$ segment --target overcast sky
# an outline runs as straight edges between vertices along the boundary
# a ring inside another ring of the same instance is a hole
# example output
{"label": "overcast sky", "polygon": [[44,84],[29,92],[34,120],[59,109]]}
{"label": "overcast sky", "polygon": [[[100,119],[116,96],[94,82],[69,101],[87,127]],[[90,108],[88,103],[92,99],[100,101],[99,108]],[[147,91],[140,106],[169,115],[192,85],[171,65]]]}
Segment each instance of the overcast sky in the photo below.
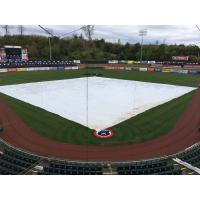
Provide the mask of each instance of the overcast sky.
{"label": "overcast sky", "polygon": [[[99,39],[104,38],[106,41],[117,42],[119,38],[122,44],[128,42],[132,44],[135,43],[140,42],[141,38],[139,36],[138,32],[141,30],[146,29],[148,33],[147,34],[144,39],[144,43],[149,44],[155,44],[157,40],[160,43],[175,44],[196,44],[200,42],[200,33],[196,27],[196,25],[185,26],[181,25],[180,26],[176,25],[149,25],[135,26],[137,25],[132,26],[128,26],[122,25],[124,26],[116,25],[118,26],[106,25],[96,25],[94,33],[93,38],[97,38]],[[72,31],[77,29],[81,27],[81,26],[62,25],[58,25],[54,26],[43,25],[44,27],[49,29],[53,31],[54,35],[60,36],[61,35]],[[37,26],[30,25],[32,26],[25,26],[25,34],[35,34],[46,35],[43,30],[42,30]],[[14,26],[10,29],[10,34],[13,34],[17,32],[17,28]],[[4,34],[4,31],[1,27],[0,34]],[[81,34],[81,31],[77,31],[76,34]]]}

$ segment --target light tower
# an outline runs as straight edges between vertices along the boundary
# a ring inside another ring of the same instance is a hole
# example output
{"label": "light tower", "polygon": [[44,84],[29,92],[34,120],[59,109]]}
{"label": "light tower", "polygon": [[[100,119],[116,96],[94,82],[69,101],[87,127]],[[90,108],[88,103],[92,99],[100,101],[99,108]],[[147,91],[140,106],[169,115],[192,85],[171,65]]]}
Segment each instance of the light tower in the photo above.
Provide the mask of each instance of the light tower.
{"label": "light tower", "polygon": [[141,52],[140,57],[140,62],[142,62],[142,58],[143,54],[142,55],[143,45],[143,40],[144,36],[148,35],[147,34],[147,30],[145,29],[139,31],[139,36],[141,36],[141,50],[140,54]]}
{"label": "light tower", "polygon": [[51,38],[55,37],[57,36],[55,36],[48,30],[42,26],[40,25],[38,25],[41,29],[49,35],[48,39],[49,45],[49,59],[52,60],[52,51],[51,42]]}

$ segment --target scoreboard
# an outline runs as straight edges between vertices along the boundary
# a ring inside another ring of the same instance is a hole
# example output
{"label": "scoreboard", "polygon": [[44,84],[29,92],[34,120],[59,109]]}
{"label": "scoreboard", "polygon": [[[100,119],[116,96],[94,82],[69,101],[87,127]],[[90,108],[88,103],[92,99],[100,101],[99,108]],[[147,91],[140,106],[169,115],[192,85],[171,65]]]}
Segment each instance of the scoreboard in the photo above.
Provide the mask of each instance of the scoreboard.
{"label": "scoreboard", "polygon": [[28,61],[28,56],[27,49],[22,49],[22,47],[21,46],[17,46],[5,45],[4,47],[6,58],[6,60],[11,62],[16,61]]}

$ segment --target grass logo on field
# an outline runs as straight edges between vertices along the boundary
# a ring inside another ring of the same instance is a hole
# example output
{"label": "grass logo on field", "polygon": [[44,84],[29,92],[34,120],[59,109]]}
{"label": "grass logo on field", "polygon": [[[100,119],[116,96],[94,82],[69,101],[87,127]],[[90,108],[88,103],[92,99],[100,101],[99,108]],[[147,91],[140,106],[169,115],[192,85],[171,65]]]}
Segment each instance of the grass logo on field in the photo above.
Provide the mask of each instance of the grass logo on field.
{"label": "grass logo on field", "polygon": [[99,138],[109,138],[113,136],[113,132],[110,130],[96,130],[94,133],[95,136]]}

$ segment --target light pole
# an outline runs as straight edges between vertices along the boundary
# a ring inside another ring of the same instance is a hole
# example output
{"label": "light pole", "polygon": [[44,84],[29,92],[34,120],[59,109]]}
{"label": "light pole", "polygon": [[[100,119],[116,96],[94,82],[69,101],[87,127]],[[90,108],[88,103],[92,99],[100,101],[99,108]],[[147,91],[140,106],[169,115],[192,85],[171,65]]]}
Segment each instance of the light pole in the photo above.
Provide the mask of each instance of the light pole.
{"label": "light pole", "polygon": [[141,36],[141,47],[140,58],[140,62],[142,62],[142,58],[143,54],[142,55],[143,45],[143,37],[147,35],[147,31],[145,28],[144,30],[140,30],[139,32],[139,36]]}
{"label": "light pole", "polygon": [[51,42],[51,37],[47,38],[49,39],[49,57],[51,61],[52,59],[52,55]]}
{"label": "light pole", "polygon": [[52,59],[52,53],[51,42],[51,38],[54,37],[56,37],[51,33],[52,32],[40,25],[37,25],[50,36],[48,37],[49,47],[49,57],[51,61]]}

